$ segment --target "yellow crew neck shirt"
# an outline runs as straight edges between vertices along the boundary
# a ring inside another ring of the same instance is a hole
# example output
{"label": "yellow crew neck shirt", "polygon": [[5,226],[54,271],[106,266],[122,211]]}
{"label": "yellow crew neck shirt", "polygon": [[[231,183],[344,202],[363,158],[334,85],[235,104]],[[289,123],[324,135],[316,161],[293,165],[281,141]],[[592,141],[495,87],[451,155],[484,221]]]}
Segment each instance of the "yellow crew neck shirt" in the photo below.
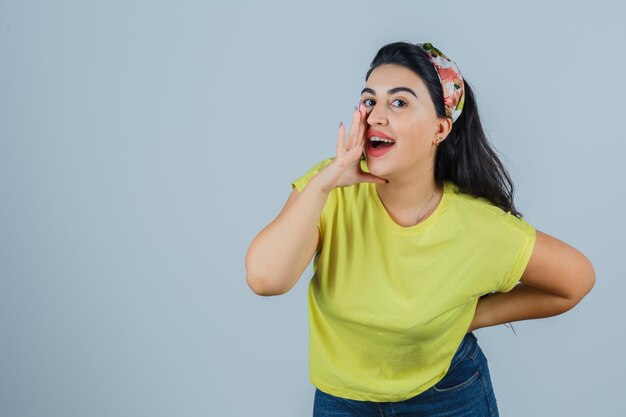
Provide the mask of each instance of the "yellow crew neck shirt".
{"label": "yellow crew neck shirt", "polygon": [[[454,183],[444,180],[444,194],[434,212],[420,223],[409,227],[399,225],[390,216],[379,197],[375,183],[367,182],[336,188],[329,194],[318,223],[321,236],[321,246],[314,256],[313,273],[308,285],[309,359],[310,382],[325,393],[349,399],[380,402],[401,401],[417,395],[439,382],[447,373],[453,356],[471,324],[479,297],[495,291],[508,292],[517,284],[530,258],[536,238],[536,229],[525,220],[501,209],[485,199],[462,193]],[[299,191],[334,158],[325,158],[292,183]],[[361,160],[361,167],[368,173],[366,161]]]}

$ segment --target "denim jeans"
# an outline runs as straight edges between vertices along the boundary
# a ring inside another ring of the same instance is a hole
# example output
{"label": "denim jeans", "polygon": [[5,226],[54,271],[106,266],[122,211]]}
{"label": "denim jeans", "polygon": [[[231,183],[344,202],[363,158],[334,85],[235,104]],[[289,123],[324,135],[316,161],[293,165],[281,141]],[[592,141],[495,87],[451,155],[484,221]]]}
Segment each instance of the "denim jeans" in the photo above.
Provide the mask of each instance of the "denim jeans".
{"label": "denim jeans", "polygon": [[473,333],[466,334],[453,357],[450,368],[444,378],[427,390],[411,398],[402,401],[392,402],[378,402],[354,400],[333,396],[316,388],[314,399],[313,417],[436,417],[440,416],[453,417],[499,417],[496,400],[490,377],[487,360]]}

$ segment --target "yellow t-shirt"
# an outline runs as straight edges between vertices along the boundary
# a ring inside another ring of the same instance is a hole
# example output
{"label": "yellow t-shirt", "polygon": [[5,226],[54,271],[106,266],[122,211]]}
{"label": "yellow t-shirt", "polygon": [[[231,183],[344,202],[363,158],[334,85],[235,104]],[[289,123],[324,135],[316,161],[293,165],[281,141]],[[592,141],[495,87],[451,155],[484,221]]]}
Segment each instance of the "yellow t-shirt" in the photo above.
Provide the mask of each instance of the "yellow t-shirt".
{"label": "yellow t-shirt", "polygon": [[[480,296],[494,291],[507,292],[517,284],[530,258],[536,238],[536,229],[524,220],[491,204],[488,200],[461,193],[453,182],[444,181],[444,194],[435,211],[418,225],[407,227],[395,223],[380,200],[375,183],[362,183],[336,188],[329,194],[318,223],[323,245],[314,257],[313,274],[308,286],[309,362],[311,383],[322,391],[344,398],[381,402],[405,400],[425,391],[442,379],[448,371],[451,361],[471,322]],[[310,179],[334,158],[325,158],[291,184],[301,192]],[[368,173],[366,161],[361,160],[361,167]]]}

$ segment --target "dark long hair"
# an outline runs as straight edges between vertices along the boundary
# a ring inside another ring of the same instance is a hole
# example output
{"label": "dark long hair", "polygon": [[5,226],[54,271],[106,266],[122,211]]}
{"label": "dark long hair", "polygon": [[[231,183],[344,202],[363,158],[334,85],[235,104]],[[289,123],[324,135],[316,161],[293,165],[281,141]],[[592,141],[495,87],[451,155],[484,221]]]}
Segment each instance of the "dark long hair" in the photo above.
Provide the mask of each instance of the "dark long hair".
{"label": "dark long hair", "polygon": [[[514,189],[513,182],[484,133],[473,91],[467,80],[464,76],[465,100],[461,114],[453,124],[450,133],[438,146],[435,161],[435,181],[441,185],[443,180],[448,180],[456,184],[460,192],[483,198],[505,211],[517,217],[524,217],[515,208],[513,199]],[[425,82],[438,117],[446,117],[442,86],[435,68],[426,53],[420,46],[406,42],[394,42],[386,45],[379,49],[371,64],[365,78],[366,82],[374,68],[384,64],[395,64],[404,66],[416,73]],[[490,295],[485,293],[481,298]]]}
{"label": "dark long hair", "polygon": [[[435,161],[435,180],[440,185],[444,179],[450,181],[457,185],[460,192],[484,198],[501,209],[518,217],[523,215],[515,209],[513,198],[514,187],[510,177],[485,135],[472,89],[464,76],[465,100],[461,114],[453,124],[450,133],[438,146]],[[416,73],[425,82],[438,117],[446,117],[442,87],[435,68],[424,50],[419,46],[406,42],[395,42],[383,46],[376,54],[365,77],[366,82],[374,68],[384,64],[395,64],[404,66]]]}

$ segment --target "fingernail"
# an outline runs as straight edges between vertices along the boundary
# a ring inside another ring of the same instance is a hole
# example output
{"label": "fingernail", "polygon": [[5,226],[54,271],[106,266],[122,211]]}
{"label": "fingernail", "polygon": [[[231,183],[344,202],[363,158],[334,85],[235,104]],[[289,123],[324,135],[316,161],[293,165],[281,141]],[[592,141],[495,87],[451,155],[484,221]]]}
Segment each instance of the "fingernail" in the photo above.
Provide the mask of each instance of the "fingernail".
{"label": "fingernail", "polygon": [[361,103],[360,99],[358,99],[357,102],[356,106],[357,110],[359,108]]}
{"label": "fingernail", "polygon": [[341,127],[342,123],[342,121],[339,122],[339,127]]}

